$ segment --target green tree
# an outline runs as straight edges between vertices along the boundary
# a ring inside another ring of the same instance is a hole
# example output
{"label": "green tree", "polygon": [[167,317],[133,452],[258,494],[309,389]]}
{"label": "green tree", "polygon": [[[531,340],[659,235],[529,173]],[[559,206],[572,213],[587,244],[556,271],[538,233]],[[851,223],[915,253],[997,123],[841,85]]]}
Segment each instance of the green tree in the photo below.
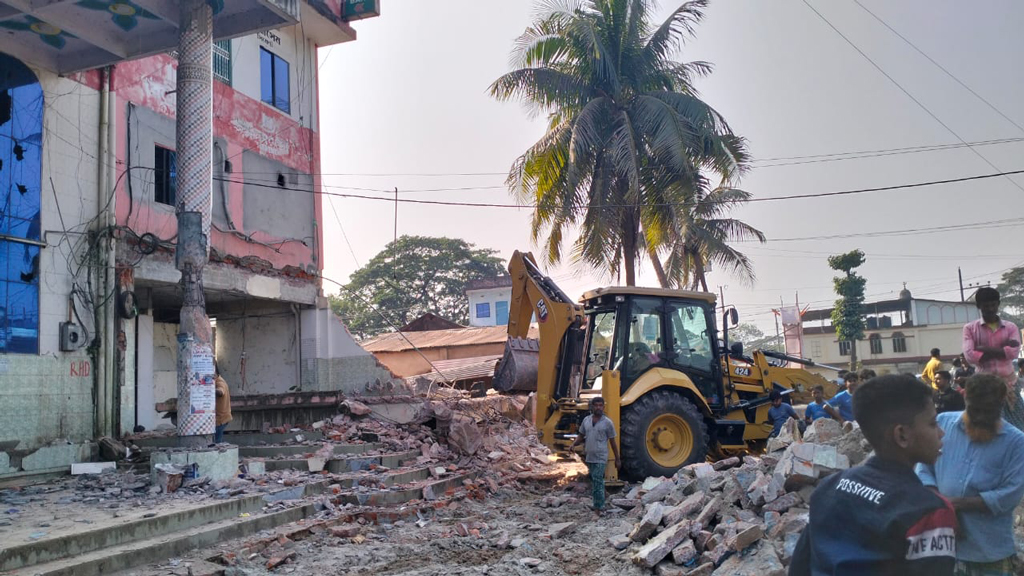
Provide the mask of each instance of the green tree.
{"label": "green tree", "polygon": [[832,325],[836,328],[837,337],[840,342],[847,341],[851,343],[851,352],[850,369],[857,369],[857,353],[856,344],[858,340],[863,339],[865,326],[864,315],[864,306],[866,279],[857,274],[854,270],[865,262],[865,254],[858,249],[844,254],[829,256],[828,263],[831,269],[845,273],[845,275],[833,278],[834,290],[839,297],[836,301],[831,316]]}
{"label": "green tree", "polygon": [[[571,248],[571,260],[625,279],[626,285],[634,285],[638,261],[650,257],[663,285],[688,281],[709,260],[724,258],[717,251],[725,240],[734,239],[737,228],[715,227],[720,234],[711,239],[695,229],[704,215],[694,214],[694,207],[714,189],[728,189],[747,167],[749,160],[745,141],[733,133],[722,116],[699,97],[692,82],[712,70],[707,62],[675,62],[672,57],[703,17],[706,0],[684,3],[659,25],[652,23],[653,0],[546,0],[536,20],[518,40],[513,55],[513,69],[491,85],[491,94],[500,100],[522,99],[534,113],[548,115],[547,133],[512,164],[508,180],[511,191],[523,202],[535,204],[532,225],[533,241],[543,241],[545,259],[552,264],[563,259],[563,239],[569,232],[579,232]],[[689,249],[673,266],[663,267],[659,259]],[[723,183],[716,188],[709,184],[708,173]],[[736,196],[724,208],[746,200]]]}
{"label": "green tree", "polygon": [[496,251],[488,249],[479,249],[461,239],[415,236],[403,236],[390,243],[370,261],[350,276],[350,281],[338,295],[330,297],[332,310],[343,319],[351,332],[360,337],[368,337],[384,332],[392,331],[428,311],[462,324],[468,323],[468,305],[464,292],[466,283],[471,280],[498,276],[506,273],[503,260],[495,255]]}
{"label": "green tree", "polygon": [[1000,293],[1001,315],[1021,328],[1024,321],[1024,267],[1017,267],[1011,269],[1003,274],[1000,282],[997,287]]}
{"label": "green tree", "polygon": [[743,342],[745,350],[768,350],[780,352],[784,352],[785,348],[782,336],[770,335],[765,335],[756,325],[749,323],[741,323],[736,326],[729,329],[729,337],[731,342]]}

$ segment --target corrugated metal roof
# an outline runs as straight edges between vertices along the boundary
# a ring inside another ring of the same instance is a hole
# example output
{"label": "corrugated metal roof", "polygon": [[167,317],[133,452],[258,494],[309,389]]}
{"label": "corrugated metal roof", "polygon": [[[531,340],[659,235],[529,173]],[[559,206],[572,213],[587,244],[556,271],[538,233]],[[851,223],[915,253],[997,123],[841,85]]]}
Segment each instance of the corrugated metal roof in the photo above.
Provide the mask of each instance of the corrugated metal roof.
{"label": "corrugated metal roof", "polygon": [[429,373],[407,377],[406,381],[414,384],[419,378],[426,378],[437,382],[448,381],[455,382],[465,380],[473,380],[493,377],[496,364],[501,355],[492,355],[452,360],[433,361],[435,370]]}
{"label": "corrugated metal roof", "polygon": [[[360,344],[364,349],[370,352],[400,352],[417,348],[421,349],[488,344],[503,344],[507,339],[507,325],[485,327],[471,327],[459,329],[423,331],[402,333],[394,332],[380,335]],[[531,326],[529,338],[538,338],[538,330]]]}

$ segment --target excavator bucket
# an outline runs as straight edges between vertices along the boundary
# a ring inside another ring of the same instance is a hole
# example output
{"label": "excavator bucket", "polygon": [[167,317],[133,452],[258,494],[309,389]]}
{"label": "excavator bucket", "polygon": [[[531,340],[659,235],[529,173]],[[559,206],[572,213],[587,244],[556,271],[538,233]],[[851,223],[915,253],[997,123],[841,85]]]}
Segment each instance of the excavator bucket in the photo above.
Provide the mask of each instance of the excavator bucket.
{"label": "excavator bucket", "polygon": [[526,392],[537,390],[537,385],[539,354],[539,343],[538,339],[514,338],[509,338],[502,357],[497,365],[492,385],[494,389],[503,392],[521,391]]}

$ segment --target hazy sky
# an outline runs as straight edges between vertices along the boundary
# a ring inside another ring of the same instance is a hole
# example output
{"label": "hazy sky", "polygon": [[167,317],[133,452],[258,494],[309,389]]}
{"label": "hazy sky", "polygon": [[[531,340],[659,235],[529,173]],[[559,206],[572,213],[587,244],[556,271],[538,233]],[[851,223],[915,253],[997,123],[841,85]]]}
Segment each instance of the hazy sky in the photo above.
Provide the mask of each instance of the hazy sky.
{"label": "hazy sky", "polygon": [[[401,197],[497,203],[510,202],[503,175],[516,157],[544,133],[543,119],[531,118],[520,104],[500,104],[487,95],[487,86],[508,69],[508,52],[533,15],[534,0],[384,0],[381,17],[356,23],[359,40],[321,50],[320,111],[325,191],[368,194],[336,187],[410,190]],[[757,164],[739,185],[759,197],[798,195],[955,178],[997,172],[968,147],[825,162],[769,159],[959,143],[958,138],[921,108],[799,0],[712,0],[706,19],[679,55],[679,60],[708,60],[716,71],[698,85],[705,100],[724,114],[736,132],[748,139]],[[894,298],[905,282],[917,297],[958,299],[957,266],[963,267],[965,282],[998,281],[1000,271],[1024,262],[1019,233],[1024,220],[1024,193],[1004,177],[970,182],[831,198],[752,203],[734,214],[768,234],[767,245],[743,244],[756,265],[757,281],[752,287],[724,271],[713,271],[708,284],[724,287],[726,302],[738,305],[742,318],[774,331],[771,308],[795,299],[820,307],[834,300],[826,256],[860,247],[868,256],[863,273],[869,299]],[[868,8],[1019,125],[1024,125],[1023,34],[1024,3],[1002,0],[965,3],[948,0],[860,0]],[[1024,137],[1023,133],[906,44],[851,0],[809,0],[824,16],[965,142]],[[537,250],[530,242],[530,210],[398,205],[398,233],[458,237],[508,256],[516,249]],[[394,203],[325,196],[326,277],[341,281],[381,250],[394,234]],[[1024,141],[974,147],[1001,171],[1024,170]],[[571,297],[610,281],[590,271],[577,274],[566,264],[547,270]],[[1008,220],[1002,227],[942,231],[945,226]],[[652,271],[645,262],[638,284],[657,285]],[[661,1],[660,13],[667,14],[679,1]],[[789,239],[862,233],[852,238]],[[876,234],[901,230],[933,230],[900,235]],[[471,188],[458,191],[421,191],[439,188]],[[478,176],[458,176],[454,173],[492,173]]]}

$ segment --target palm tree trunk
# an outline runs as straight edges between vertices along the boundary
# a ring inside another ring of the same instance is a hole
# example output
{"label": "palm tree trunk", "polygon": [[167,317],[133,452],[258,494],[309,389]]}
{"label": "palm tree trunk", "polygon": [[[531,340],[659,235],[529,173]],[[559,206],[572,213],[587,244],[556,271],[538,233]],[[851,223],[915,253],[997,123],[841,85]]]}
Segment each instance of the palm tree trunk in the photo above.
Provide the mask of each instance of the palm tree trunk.
{"label": "palm tree trunk", "polygon": [[707,292],[708,288],[706,279],[705,268],[702,256],[698,252],[694,257],[695,266],[694,267],[694,285],[695,289],[699,285],[703,291]]}
{"label": "palm tree trunk", "polygon": [[850,370],[857,370],[857,352],[856,345],[857,341],[855,339],[851,341],[851,351]]}
{"label": "palm tree trunk", "polygon": [[623,233],[623,264],[625,271],[625,280],[627,286],[635,286],[635,280],[637,249],[637,225],[633,218],[631,210],[626,210],[622,220]]}
{"label": "palm tree trunk", "polygon": [[670,288],[672,287],[669,282],[662,264],[655,250],[648,248],[648,255],[651,260],[653,266],[660,285],[663,288]]}

